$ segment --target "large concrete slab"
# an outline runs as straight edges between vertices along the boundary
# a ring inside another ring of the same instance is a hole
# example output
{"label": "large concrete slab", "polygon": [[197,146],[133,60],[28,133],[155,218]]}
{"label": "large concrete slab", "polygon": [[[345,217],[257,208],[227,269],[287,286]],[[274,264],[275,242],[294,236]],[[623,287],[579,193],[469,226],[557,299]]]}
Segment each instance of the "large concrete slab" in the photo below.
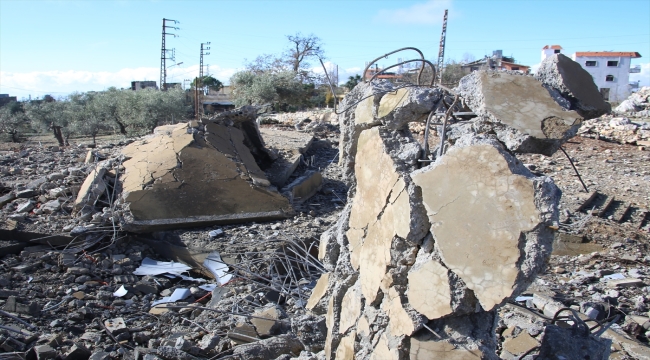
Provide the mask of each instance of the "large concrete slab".
{"label": "large concrete slab", "polygon": [[465,102],[479,117],[474,121],[479,132],[495,132],[499,140],[511,151],[525,153],[540,153],[546,155],[552,155],[566,141],[575,135],[583,119],[576,111],[566,111],[556,103],[540,82],[529,76],[514,75],[502,72],[476,71],[460,80],[458,89]]}
{"label": "large concrete slab", "polygon": [[212,224],[267,220],[287,217],[292,211],[287,199],[266,187],[269,183],[253,156],[244,143],[244,134],[237,128],[214,124],[207,124],[205,137],[195,137],[187,132],[187,124],[180,124],[157,131],[153,136],[131,144],[122,152],[131,158],[124,162],[125,174],[122,178],[124,191],[123,195],[130,211],[126,214],[124,228],[129,231],[144,232],[165,228],[184,227]]}
{"label": "large concrete slab", "polygon": [[598,117],[610,111],[612,107],[603,98],[591,75],[578,63],[563,54],[555,54],[543,60],[534,77],[547,86],[558,91],[562,97],[568,101],[570,110],[574,110],[586,120]]}

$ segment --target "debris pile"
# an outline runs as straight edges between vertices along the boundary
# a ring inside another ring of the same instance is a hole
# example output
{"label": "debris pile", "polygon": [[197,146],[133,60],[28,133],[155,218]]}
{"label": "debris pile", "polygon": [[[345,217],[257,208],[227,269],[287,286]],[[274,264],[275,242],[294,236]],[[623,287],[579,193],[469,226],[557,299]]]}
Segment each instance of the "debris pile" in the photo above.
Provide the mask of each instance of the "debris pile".
{"label": "debris pile", "polygon": [[623,115],[627,115],[633,117],[641,117],[650,118],[650,87],[643,87],[636,92],[632,94],[618,106],[613,110],[617,113]]}
{"label": "debris pile", "polygon": [[604,115],[602,117],[586,121],[580,129],[579,134],[581,136],[624,144],[638,145],[641,150],[646,149],[650,149],[650,118],[633,118],[634,122],[630,118],[610,115]]}
{"label": "debris pile", "polygon": [[[259,108],[244,107],[203,120],[160,127],[148,138],[91,148],[31,147],[2,153],[1,164],[4,230],[0,229],[0,319],[0,350],[15,358],[144,359],[321,359],[528,358],[532,356],[578,358],[648,358],[650,257],[646,256],[650,221],[650,161],[634,147],[573,135],[604,109],[581,91],[582,75],[566,75],[572,64],[557,56],[547,63],[539,79],[500,72],[477,72],[463,79],[455,91],[443,87],[399,86],[377,81],[357,85],[340,106],[339,128],[318,119],[310,122],[267,121]],[[590,193],[584,192],[571,166],[578,168]],[[572,163],[557,151],[562,145]],[[437,143],[429,133],[441,135]]]}

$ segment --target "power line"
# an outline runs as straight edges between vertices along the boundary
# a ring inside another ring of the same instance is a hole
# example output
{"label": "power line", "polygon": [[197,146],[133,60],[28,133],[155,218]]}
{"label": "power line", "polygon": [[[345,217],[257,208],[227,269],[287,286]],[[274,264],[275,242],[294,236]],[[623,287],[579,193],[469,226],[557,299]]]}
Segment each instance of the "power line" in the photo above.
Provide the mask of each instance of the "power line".
{"label": "power line", "polygon": [[166,90],[166,59],[170,59],[175,62],[175,49],[171,49],[172,54],[171,57],[167,57],[167,53],[169,49],[166,49],[166,35],[171,35],[175,37],[176,35],[172,33],[166,33],[168,27],[169,28],[179,30],[179,27],[167,26],[165,22],[172,22],[177,25],[178,21],[169,19],[163,18],[162,29],[162,35],[161,58],[160,81],[160,90]]}

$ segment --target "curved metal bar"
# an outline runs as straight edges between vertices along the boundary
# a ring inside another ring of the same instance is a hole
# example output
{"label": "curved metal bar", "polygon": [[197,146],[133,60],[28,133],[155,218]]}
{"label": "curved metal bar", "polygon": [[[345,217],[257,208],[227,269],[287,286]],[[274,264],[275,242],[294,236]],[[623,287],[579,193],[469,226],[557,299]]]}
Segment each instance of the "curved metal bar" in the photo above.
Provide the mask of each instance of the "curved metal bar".
{"label": "curved metal bar", "polygon": [[329,76],[326,69],[324,64],[321,58],[319,56],[319,60],[321,64],[327,79],[330,90],[334,99],[334,112],[336,112],[337,101],[336,94],[334,91],[334,89]]}
{"label": "curved metal bar", "polygon": [[[426,63],[431,67],[433,76],[431,83],[427,86],[433,87],[436,74],[436,70],[435,67],[430,61],[421,59],[411,59],[413,60],[409,60],[395,64],[389,67],[382,69],[382,71],[378,72],[373,75],[369,81],[371,82],[373,80],[379,75],[383,73],[387,70],[401,65],[406,63],[415,62],[419,62]],[[422,73],[422,69],[418,74],[417,85],[421,86],[420,83],[420,78]]]}
{"label": "curved metal bar", "polygon": [[[375,63],[382,58],[384,58],[388,57],[388,56],[401,51],[409,50],[413,50],[419,53],[421,57],[422,60],[425,60],[422,51],[414,47],[404,47],[391,52],[385,54],[373,60],[368,64],[364,70],[363,74],[364,82],[368,82],[369,81],[365,80],[365,75],[368,69]],[[420,69],[418,76],[418,86],[419,84],[419,80],[423,70],[424,70],[424,64],[423,64]]]}

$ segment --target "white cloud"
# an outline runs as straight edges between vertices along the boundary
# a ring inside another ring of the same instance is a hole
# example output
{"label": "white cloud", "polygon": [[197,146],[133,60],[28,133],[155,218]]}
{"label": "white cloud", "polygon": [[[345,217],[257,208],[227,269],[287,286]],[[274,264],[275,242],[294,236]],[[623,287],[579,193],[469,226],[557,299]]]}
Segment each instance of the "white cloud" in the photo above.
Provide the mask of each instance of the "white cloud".
{"label": "white cloud", "polygon": [[645,64],[640,64],[641,68],[641,72],[639,73],[634,73],[630,74],[630,82],[633,82],[640,81],[640,86],[650,86],[650,63],[643,63]]}
{"label": "white cloud", "polygon": [[[339,85],[347,82],[349,77],[357,74],[361,74],[363,69],[359,67],[343,68],[338,67],[338,75]],[[327,60],[324,64],[326,68],[329,75],[332,77],[337,65]],[[310,70],[319,75],[324,75],[324,71],[322,66],[313,66]]]}
{"label": "white cloud", "polygon": [[[0,93],[7,93],[20,99],[30,95],[34,98],[39,98],[46,94],[50,94],[56,97],[64,96],[73,92],[100,91],[110,87],[125,88],[130,87],[131,81],[147,80],[159,82],[160,78],[160,72],[159,68],[140,67],[142,68],[127,68],[114,72],[97,72],[70,70],[66,71],[37,71],[21,73],[9,72],[4,71],[0,72]],[[183,79],[191,79],[198,75],[198,64],[186,67],[172,67],[167,69],[167,82],[174,82],[183,83]],[[217,65],[212,65],[209,70],[212,75],[226,84],[231,76],[239,69],[231,68],[223,68]]]}
{"label": "white cloud", "polygon": [[374,19],[378,21],[396,24],[406,24],[429,25],[433,25],[442,23],[442,19],[444,14],[444,10],[451,8],[451,0],[430,0],[426,2],[415,4],[409,7],[396,9],[380,9]]}

